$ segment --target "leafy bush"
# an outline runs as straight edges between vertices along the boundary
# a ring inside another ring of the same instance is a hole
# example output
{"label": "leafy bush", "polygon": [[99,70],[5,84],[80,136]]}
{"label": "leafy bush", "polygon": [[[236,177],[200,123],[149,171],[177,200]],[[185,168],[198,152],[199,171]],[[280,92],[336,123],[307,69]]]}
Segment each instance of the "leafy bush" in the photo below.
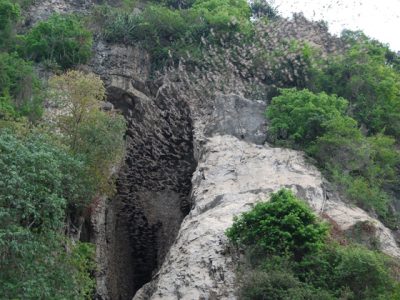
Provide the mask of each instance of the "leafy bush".
{"label": "leafy bush", "polygon": [[76,16],[70,15],[61,15],[55,14],[45,21],[42,21],[35,25],[24,37],[24,53],[26,53],[27,57],[36,61],[50,60],[54,60],[64,69],[72,67],[78,64],[86,63],[91,58],[92,34],[84,26]]}
{"label": "leafy bush", "polygon": [[338,286],[346,286],[352,291],[355,299],[378,299],[380,296],[389,294],[395,287],[395,282],[391,276],[387,260],[384,256],[378,253],[358,247],[347,247],[342,249],[338,249],[340,257],[340,261],[333,269],[335,280]]}
{"label": "leafy bush", "polygon": [[231,241],[245,250],[245,258],[239,270],[240,294],[241,299],[264,299],[285,300],[300,299],[305,300],[316,299],[396,299],[399,293],[400,285],[393,272],[399,266],[394,260],[380,253],[368,250],[360,246],[339,246],[331,240],[325,238],[327,234],[327,229],[308,208],[303,205],[287,190],[281,190],[271,196],[271,202],[258,204],[250,211],[234,219],[233,225],[227,230],[226,234]]}
{"label": "leafy bush", "polygon": [[326,245],[325,249],[315,255],[306,256],[301,262],[297,262],[294,266],[294,271],[300,280],[310,285],[330,291],[336,298],[343,299],[343,295],[347,295],[347,299],[394,299],[390,297],[395,294],[399,285],[392,273],[392,269],[395,265],[392,259],[378,252],[368,250],[360,246],[348,246]]}
{"label": "leafy bush", "polygon": [[[109,42],[119,42],[135,44],[140,43],[151,55],[154,69],[160,69],[171,59],[175,62],[184,57],[197,54],[200,62],[201,58],[197,50],[203,46],[203,42],[207,39],[214,44],[218,44],[221,37],[231,35],[238,32],[245,34],[251,33],[252,27],[250,20],[250,9],[246,1],[240,0],[199,0],[192,2],[178,1],[164,1],[160,4],[150,4],[139,14],[119,9],[115,9],[105,6],[96,9],[94,21],[103,28],[102,33]],[[185,7],[185,9],[175,9],[175,7]]]}
{"label": "leafy bush", "polygon": [[287,140],[300,144],[307,145],[325,132],[325,123],[333,119],[343,116],[347,107],[347,100],[334,96],[330,96],[323,92],[318,94],[314,94],[306,89],[299,91],[295,89],[281,89],[280,96],[274,97],[267,109],[267,116],[271,123],[269,129],[270,133],[275,140]]}
{"label": "leafy bush", "polygon": [[320,223],[312,212],[304,203],[299,200],[288,190],[284,189],[272,194],[269,202],[259,203],[249,212],[242,214],[239,218],[235,218],[232,227],[227,230],[226,234],[233,243],[244,246],[254,245],[262,249],[267,253],[272,254],[293,254],[296,259],[299,259],[306,254],[320,249],[327,234],[327,228],[324,224]]}
{"label": "leafy bush", "polygon": [[18,20],[20,16],[20,8],[18,4],[10,2],[9,0],[0,0],[0,51],[8,50],[13,44],[13,38],[15,31],[15,25]]}
{"label": "leafy bush", "polygon": [[126,127],[124,118],[120,115],[113,112],[107,112],[100,110],[101,102],[105,96],[105,91],[103,83],[99,77],[93,74],[85,74],[79,71],[70,71],[62,75],[52,77],[49,82],[50,88],[54,103],[61,112],[55,119],[56,131],[62,134],[62,139],[69,147],[73,153],[79,154],[84,156],[92,177],[96,182],[96,189],[98,193],[111,193],[113,190],[113,184],[109,179],[112,167],[120,161],[124,150],[124,140],[123,138]]}
{"label": "leafy bush", "polygon": [[0,119],[15,118],[22,116],[26,116],[31,120],[36,120],[42,115],[42,98],[40,94],[40,83],[30,63],[20,58],[15,54],[0,53]]}
{"label": "leafy bush", "polygon": [[396,148],[394,139],[379,133],[368,137],[363,134],[356,120],[346,115],[347,101],[343,98],[328,95],[324,93],[315,94],[307,90],[281,89],[281,95],[273,98],[266,114],[270,121],[269,133],[272,139],[281,144],[285,143],[292,147],[298,147],[317,159],[318,164],[322,167],[328,177],[336,183],[341,191],[351,200],[361,207],[377,214],[384,223],[392,228],[396,228],[396,218],[390,210],[394,192],[396,190],[395,183],[399,178],[398,167],[400,163],[400,153]]}
{"label": "leafy bush", "polygon": [[263,269],[249,272],[249,274],[245,277],[242,288],[240,291],[240,299],[249,300],[262,300],[266,299],[271,300],[331,300],[336,299],[327,291],[316,289],[312,286],[307,285],[303,283],[297,278],[293,272],[286,270],[275,270]]}
{"label": "leafy bush", "polygon": [[224,33],[228,34],[238,32],[247,33],[250,29],[250,21],[251,11],[247,2],[243,0],[196,0],[193,5],[192,9],[203,17],[209,26],[217,33]]}
{"label": "leafy bush", "polygon": [[308,149],[308,153],[314,156],[323,164],[327,166],[336,166],[341,170],[349,172],[357,171],[364,167],[365,162],[369,159],[369,151],[366,139],[359,130],[357,122],[353,119],[349,117],[338,117],[340,118],[335,118],[325,123],[325,134],[314,138],[315,143],[310,147]]}
{"label": "leafy bush", "polygon": [[394,139],[386,136],[378,135],[366,138],[357,127],[356,121],[348,117],[345,118],[335,119],[326,123],[326,133],[322,136],[317,138],[314,144],[308,148],[308,153],[315,157],[328,173],[328,176],[336,182],[344,191],[347,197],[359,206],[367,210],[375,212],[385,224],[393,228],[397,226],[391,221],[389,206],[392,201],[392,197],[390,191],[395,188],[394,185],[398,177],[397,167],[400,162],[400,153],[396,148]]}
{"label": "leafy bush", "polygon": [[396,138],[400,137],[400,73],[396,68],[394,56],[387,47],[376,41],[368,39],[365,35],[360,32],[352,32],[346,31],[343,37],[350,47],[343,55],[332,57],[322,60],[316,68],[314,77],[311,81],[314,85],[314,90],[330,93],[334,93],[349,100],[352,108],[351,115],[361,124],[365,125],[371,135],[381,132],[395,136]]}
{"label": "leafy bush", "polygon": [[84,267],[78,268],[70,263],[71,256],[65,249],[65,243],[62,231],[64,226],[65,210],[66,206],[77,201],[87,202],[93,192],[90,188],[90,178],[85,171],[85,166],[82,160],[75,156],[71,156],[65,148],[52,142],[48,136],[39,132],[32,132],[25,136],[16,136],[8,132],[0,131],[0,171],[2,175],[0,181],[0,254],[2,258],[0,266],[0,288],[5,299],[48,299],[56,295],[61,298],[72,299],[82,296],[81,285],[90,285],[91,279],[85,273],[91,271]]}

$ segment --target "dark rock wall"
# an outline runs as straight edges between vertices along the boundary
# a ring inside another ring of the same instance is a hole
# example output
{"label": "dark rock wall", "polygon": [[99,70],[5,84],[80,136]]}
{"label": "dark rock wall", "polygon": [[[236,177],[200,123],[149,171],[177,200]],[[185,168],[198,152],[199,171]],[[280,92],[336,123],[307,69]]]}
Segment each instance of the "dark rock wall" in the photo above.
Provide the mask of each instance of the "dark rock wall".
{"label": "dark rock wall", "polygon": [[149,79],[150,59],[146,52],[137,47],[118,44],[110,45],[97,41],[94,47],[95,55],[89,67],[94,72],[101,76],[107,88],[107,101],[124,115],[127,121],[128,129],[126,133],[126,159],[118,175],[116,195],[114,199],[110,199],[94,218],[95,239],[98,249],[97,259],[99,267],[96,277],[98,299],[132,299],[134,294],[142,285],[151,280],[152,276],[159,268],[180,227],[181,222],[190,209],[188,200],[191,187],[191,177],[196,166],[193,153],[192,118],[188,106],[176,97],[164,97],[157,84]]}
{"label": "dark rock wall", "polygon": [[195,167],[195,162],[193,157],[192,130],[192,124],[189,110],[185,103],[178,102],[172,99],[167,100],[160,94],[156,97],[147,97],[139,91],[135,90],[129,79],[123,78],[113,78],[113,83],[118,82],[117,86],[124,86],[124,89],[111,85],[108,90],[108,100],[118,109],[124,113],[128,122],[126,163],[120,172],[117,184],[117,196],[110,203],[114,216],[108,216],[107,230],[109,255],[108,278],[108,291],[110,299],[131,299],[136,291],[145,283],[151,280],[152,273],[157,270],[170,246],[173,242],[179,229],[181,222],[190,209],[187,199],[191,188],[191,177]]}

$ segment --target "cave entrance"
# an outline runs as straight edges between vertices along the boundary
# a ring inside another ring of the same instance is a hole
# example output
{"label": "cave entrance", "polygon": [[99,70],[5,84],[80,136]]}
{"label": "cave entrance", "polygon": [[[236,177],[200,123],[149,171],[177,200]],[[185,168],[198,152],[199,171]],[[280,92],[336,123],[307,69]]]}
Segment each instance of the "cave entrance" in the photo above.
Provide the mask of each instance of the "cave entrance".
{"label": "cave entrance", "polygon": [[119,173],[117,184],[117,193],[114,199],[109,203],[107,227],[107,255],[108,263],[106,284],[110,299],[131,300],[138,289],[151,280],[153,274],[161,265],[167,252],[175,239],[183,219],[190,209],[189,196],[191,189],[191,178],[196,166],[193,151],[192,122],[189,109],[185,104],[176,100],[159,97],[151,100],[138,97],[118,89],[110,89],[108,93],[110,102],[124,113],[128,124],[128,129],[126,134],[127,146],[125,163]]}

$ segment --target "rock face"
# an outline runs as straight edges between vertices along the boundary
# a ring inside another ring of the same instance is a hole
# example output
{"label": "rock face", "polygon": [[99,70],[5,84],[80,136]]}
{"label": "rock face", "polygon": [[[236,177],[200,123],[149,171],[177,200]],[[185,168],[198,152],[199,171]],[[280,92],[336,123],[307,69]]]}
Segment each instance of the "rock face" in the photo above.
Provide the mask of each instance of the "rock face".
{"label": "rock face", "polygon": [[92,5],[97,2],[95,0],[36,0],[30,7],[29,11],[26,16],[25,22],[25,26],[30,27],[36,23],[41,20],[46,19],[55,13],[63,14],[70,13],[87,13]]}
{"label": "rock face", "polygon": [[[285,187],[291,189],[311,206],[314,211],[336,222],[340,229],[345,231],[362,222],[368,221],[375,229],[381,250],[395,257],[400,257],[400,252],[389,230],[378,221],[373,219],[360,209],[345,204],[336,196],[326,190],[323,178],[318,170],[306,162],[304,155],[300,152],[279,148],[273,148],[267,144],[259,145],[253,143],[265,140],[259,130],[265,126],[262,116],[264,109],[260,109],[261,103],[251,103],[244,99],[234,95],[219,97],[219,103],[215,104],[214,121],[206,131],[207,137],[196,137],[206,142],[198,149],[199,157],[198,164],[193,176],[191,198],[194,207],[182,223],[179,233],[162,266],[151,282],[138,291],[134,299],[235,299],[235,266],[229,253],[227,239],[223,233],[232,223],[233,216],[248,210],[258,201],[266,200],[271,193]],[[245,115],[253,120],[243,122]],[[240,110],[232,109],[239,103]],[[243,112],[243,115],[235,115],[236,112]]]}
{"label": "rock face", "polygon": [[117,197],[111,201],[110,205],[113,215],[107,225],[107,231],[109,238],[108,245],[109,251],[107,257],[110,261],[108,273],[108,287],[111,299],[129,299],[138,288],[151,279],[152,272],[160,265],[169,247],[173,242],[182,220],[190,208],[187,199],[191,186],[190,179],[195,167],[192,139],[192,126],[188,107],[182,104],[167,101],[161,97],[151,99],[143,95],[133,88],[127,88],[121,89],[118,84],[125,81],[114,81],[109,88],[110,93],[109,100],[118,109],[124,110],[128,123],[126,163],[119,175],[117,186]]}
{"label": "rock face", "polygon": [[174,241],[181,222],[190,209],[188,198],[191,188],[191,176],[195,168],[195,161],[193,151],[193,129],[188,105],[152,92],[153,87],[147,83],[150,63],[148,55],[139,48],[121,45],[106,45],[99,42],[96,46],[96,54],[91,64],[92,70],[101,76],[107,87],[107,101],[125,115],[128,125],[126,136],[127,147],[125,163],[118,175],[116,197],[103,204],[98,210],[99,216],[93,216],[94,240],[98,249],[97,258],[99,269],[97,276],[97,298],[102,299],[130,299],[143,284],[151,280],[152,272],[160,266],[170,246]]}
{"label": "rock face", "polygon": [[121,45],[105,45],[100,43],[96,45],[98,51],[91,65],[93,70],[102,76],[107,85],[108,101],[125,115],[128,122],[126,162],[119,175],[117,197],[103,203],[98,209],[99,214],[93,218],[94,239],[98,248],[97,299],[129,299],[138,291],[133,299],[235,299],[235,267],[224,232],[232,223],[233,216],[250,209],[257,201],[266,200],[271,193],[283,187],[291,189],[318,213],[336,223],[340,230],[350,232],[362,223],[373,226],[374,238],[384,252],[400,258],[400,252],[389,230],[360,209],[347,205],[327,189],[325,182],[318,170],[307,162],[301,152],[272,147],[265,143],[267,126],[264,115],[266,104],[262,101],[252,101],[237,95],[219,95],[211,102],[201,107],[196,99],[181,100],[177,97],[165,96],[163,86],[159,87],[148,80],[149,58],[144,52],[133,47]]}
{"label": "rock face", "polygon": [[[87,68],[101,76],[107,86],[107,101],[103,109],[117,108],[124,114],[128,123],[126,159],[118,175],[117,196],[113,199],[100,198],[84,235],[96,245],[97,275],[96,299],[127,300],[135,295],[134,299],[236,299],[235,267],[224,232],[232,223],[233,216],[248,210],[258,201],[266,200],[271,193],[283,187],[290,188],[319,214],[334,223],[351,237],[360,227],[370,233],[360,239],[379,247],[388,254],[400,258],[400,251],[390,231],[362,210],[346,204],[333,194],[317,169],[308,163],[301,152],[272,147],[265,143],[266,122],[263,114],[266,104],[262,101],[249,100],[237,95],[219,95],[215,100],[200,104],[197,99],[182,100],[178,97],[166,97],[160,83],[149,80],[151,62],[147,53],[138,47],[123,45],[110,45],[98,40],[94,44],[94,58]],[[334,52],[344,47],[340,41],[332,38],[322,24],[314,24],[297,15],[293,22],[282,20],[275,25],[276,38],[292,37],[308,41],[325,52]],[[87,13],[96,0],[37,0],[27,15],[27,27],[55,13]]]}

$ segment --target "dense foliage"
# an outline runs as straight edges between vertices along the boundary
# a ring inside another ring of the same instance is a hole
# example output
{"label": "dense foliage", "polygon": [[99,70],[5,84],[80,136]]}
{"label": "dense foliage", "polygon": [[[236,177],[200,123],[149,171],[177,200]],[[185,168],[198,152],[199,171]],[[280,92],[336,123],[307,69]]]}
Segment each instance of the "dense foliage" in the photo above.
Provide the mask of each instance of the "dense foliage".
{"label": "dense foliage", "polygon": [[65,253],[66,241],[62,233],[64,224],[66,205],[88,200],[93,193],[88,182],[88,174],[83,160],[76,156],[72,156],[65,147],[55,144],[48,135],[36,131],[23,135],[16,135],[6,131],[0,131],[0,171],[2,175],[0,181],[0,255],[1,259],[0,272],[0,281],[2,296],[7,299],[23,298],[28,299],[51,298],[56,295],[62,298],[72,299],[83,295],[87,292],[87,286],[93,286],[93,280],[81,274],[91,271],[92,265],[88,264],[88,269],[70,263],[74,259],[90,261],[93,257],[92,252],[80,253],[79,247],[87,247],[82,245],[70,246],[70,251]]}
{"label": "dense foliage", "polygon": [[315,85],[314,89],[336,94],[349,100],[351,107],[351,115],[361,124],[365,126],[369,134],[375,134],[380,132],[400,138],[400,74],[396,67],[395,60],[396,54],[392,54],[388,48],[376,41],[369,39],[360,32],[350,32],[348,31],[344,33],[343,38],[351,47],[342,55],[334,56],[322,61],[319,66],[314,70],[315,76],[313,83]]}
{"label": "dense foliage", "polygon": [[2,295],[9,299],[19,298],[28,299],[51,299],[55,295],[64,299],[74,299],[91,298],[95,280],[91,276],[94,266],[94,252],[93,245],[77,242],[72,243],[69,239],[70,226],[77,227],[81,226],[80,219],[87,209],[98,196],[113,193],[113,183],[110,177],[111,170],[121,159],[124,147],[123,134],[125,130],[125,120],[113,111],[101,111],[101,104],[105,91],[102,81],[95,75],[75,71],[71,71],[63,75],[53,77],[50,81],[50,90],[48,94],[53,110],[47,113],[39,128],[32,127],[16,118],[14,129],[0,129],[0,228],[0,255],[1,259],[0,276]]}
{"label": "dense foliage", "polygon": [[324,93],[315,94],[307,90],[300,90],[290,89],[281,91],[281,95],[274,98],[267,110],[267,115],[271,122],[270,129],[271,137],[276,141],[284,141],[293,147],[300,147],[316,158],[321,167],[326,171],[328,176],[336,182],[350,200],[362,207],[377,214],[386,224],[392,227],[397,227],[395,217],[389,207],[393,200],[393,192],[396,188],[396,183],[399,178],[398,168],[400,161],[400,154],[395,145],[395,140],[391,137],[380,134],[372,136],[365,136],[361,130],[356,120],[346,115],[347,101],[336,96],[329,96]]}
{"label": "dense foliage", "polygon": [[269,129],[271,138],[275,140],[288,140],[293,143],[308,144],[316,139],[316,137],[320,136],[326,131],[325,124],[332,120],[343,116],[347,108],[348,103],[345,99],[339,98],[335,95],[331,96],[324,93],[315,94],[307,90],[298,91],[295,89],[282,89],[280,95],[274,98],[267,111],[267,116],[271,122]]}
{"label": "dense foliage", "polygon": [[[25,0],[16,1],[0,0],[0,222],[0,287],[2,299],[92,299],[95,282],[93,278],[94,264],[94,245],[77,241],[76,228],[82,227],[82,220],[95,199],[102,195],[110,195],[113,191],[112,169],[121,159],[124,147],[123,135],[125,130],[125,120],[114,111],[102,112],[101,105],[105,91],[101,80],[93,75],[73,71],[50,80],[52,88],[46,93],[36,73],[34,61],[52,65],[57,64],[65,69],[88,61],[91,55],[92,35],[83,25],[78,17],[70,15],[55,15],[38,23],[24,35],[17,35],[17,24],[21,19],[21,9],[27,8],[33,1]],[[44,109],[43,100],[52,108]]]}
{"label": "dense foliage", "polygon": [[241,284],[240,293],[240,299],[272,299],[276,300],[289,299],[394,299],[399,296],[400,286],[393,275],[392,270],[398,267],[393,260],[377,252],[371,251],[359,246],[339,246],[327,238],[327,227],[321,223],[308,207],[287,190],[281,190],[272,194],[270,202],[259,203],[251,210],[234,219],[232,227],[228,229],[226,234],[231,241],[245,250],[247,259],[242,263],[239,279]]}
{"label": "dense foliage", "polygon": [[20,13],[21,14],[19,5],[8,0],[1,0],[0,3],[0,51],[8,50],[12,47],[15,34],[15,25],[20,17]]}
{"label": "dense foliage", "polygon": [[72,67],[87,62],[91,56],[92,38],[91,32],[87,30],[79,19],[73,15],[59,15],[55,14],[47,20],[39,22],[24,36],[24,42],[21,51],[29,58],[35,61],[52,60],[59,64],[64,69]]}
{"label": "dense foliage", "polygon": [[100,25],[103,36],[110,42],[121,42],[129,44],[135,44],[139,43],[151,54],[154,68],[159,69],[166,65],[167,61],[172,58],[176,63],[180,58],[189,56],[196,60],[201,60],[200,50],[204,45],[205,39],[214,43],[219,43],[221,37],[232,35],[239,32],[248,35],[253,30],[250,21],[251,12],[246,0],[197,0],[192,2],[179,3],[174,1],[161,4],[152,3],[145,7],[141,13],[131,12],[124,9],[115,9],[105,6],[96,8],[94,22]]}
{"label": "dense foliage", "polygon": [[42,100],[39,81],[34,71],[31,63],[20,58],[14,53],[10,54],[6,53],[0,53],[0,118],[7,119],[11,119],[26,116],[31,120],[35,120],[41,116],[42,112]]}
{"label": "dense foliage", "polygon": [[113,189],[113,184],[109,180],[108,175],[113,166],[119,163],[122,156],[124,148],[124,141],[123,137],[126,125],[123,117],[113,111],[106,112],[101,110],[101,104],[105,96],[105,91],[103,83],[99,77],[93,74],[87,74],[77,71],[70,71],[62,75],[51,78],[49,82],[53,103],[61,113],[56,117],[55,124],[51,124],[55,131],[62,134],[62,139],[69,147],[73,153],[81,154],[86,157],[91,176],[96,183],[96,189],[98,193],[111,193]]}
{"label": "dense foliage", "polygon": [[[207,106],[218,93],[233,93],[271,102],[267,112],[270,139],[277,144],[304,150],[313,157],[327,176],[348,199],[380,218],[393,229],[400,226],[393,205],[400,194],[399,182],[400,159],[398,147],[400,132],[400,57],[378,42],[370,39],[360,32],[345,32],[341,38],[343,49],[328,51],[313,48],[300,38],[301,32],[292,33],[293,28],[279,17],[275,8],[265,1],[225,0],[162,0],[143,3],[135,0],[111,1],[121,7],[97,6],[89,23],[90,33],[80,16],[55,14],[27,29],[22,25],[23,11],[33,0],[0,0],[0,291],[5,299],[18,299],[91,298],[94,246],[70,240],[70,226],[80,227],[79,220],[99,195],[111,195],[114,188],[111,174],[123,155],[125,122],[116,111],[102,111],[105,89],[100,79],[94,75],[76,71],[60,72],[89,61],[94,33],[111,43],[138,45],[151,53],[153,71],[165,68],[163,96],[178,97],[184,101],[197,98]],[[400,290],[391,273],[391,262],[388,258],[360,247],[339,247],[326,241],[327,228],[287,190],[272,195],[271,202],[258,204],[253,210],[237,218],[227,234],[233,242],[247,250],[249,260],[242,278],[241,297],[246,299],[304,299],[400,299]],[[51,78],[45,96],[48,108],[42,119],[44,90],[35,72],[35,61],[44,66],[53,66],[58,75]],[[295,15],[294,23],[304,24],[304,18]]]}
{"label": "dense foliage", "polygon": [[227,236],[234,242],[241,245],[255,245],[266,253],[271,254],[292,254],[298,259],[321,248],[326,237],[327,229],[323,224],[319,223],[316,217],[305,204],[301,202],[288,190],[281,190],[276,193],[272,194],[269,202],[259,203],[249,212],[242,214],[239,218],[235,218],[233,226],[227,232]]}

